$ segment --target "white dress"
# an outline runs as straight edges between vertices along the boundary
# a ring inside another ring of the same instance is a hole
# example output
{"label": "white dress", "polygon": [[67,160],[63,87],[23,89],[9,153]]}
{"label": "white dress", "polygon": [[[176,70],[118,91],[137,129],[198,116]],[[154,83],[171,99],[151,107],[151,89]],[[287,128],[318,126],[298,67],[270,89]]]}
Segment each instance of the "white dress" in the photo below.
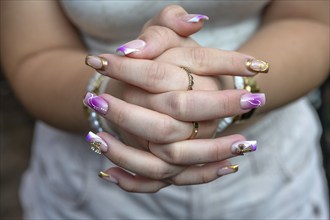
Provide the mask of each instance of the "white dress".
{"label": "white dress", "polygon": [[[21,190],[21,199],[26,218],[35,219],[110,219],[118,218],[127,219],[244,219],[291,219],[311,219],[315,218],[328,219],[328,199],[319,146],[320,127],[316,113],[306,98],[302,98],[293,103],[271,112],[262,121],[242,133],[249,139],[258,141],[258,150],[246,156],[232,159],[233,163],[237,163],[241,166],[238,173],[226,176],[207,184],[192,186],[170,186],[154,194],[137,194],[125,192],[115,185],[100,179],[97,175],[99,171],[109,168],[112,164],[104,157],[92,152],[82,136],[71,134],[49,126],[42,122],[36,124],[31,163],[23,178]],[[61,1],[64,10],[71,21],[81,32],[82,37],[91,53],[111,53],[120,45],[136,38],[143,24],[167,4],[180,4],[190,13],[198,13],[207,15],[211,18],[204,26],[203,30],[193,36],[203,46],[232,50],[236,49],[253,34],[258,27],[260,13],[268,1],[120,1]]]}

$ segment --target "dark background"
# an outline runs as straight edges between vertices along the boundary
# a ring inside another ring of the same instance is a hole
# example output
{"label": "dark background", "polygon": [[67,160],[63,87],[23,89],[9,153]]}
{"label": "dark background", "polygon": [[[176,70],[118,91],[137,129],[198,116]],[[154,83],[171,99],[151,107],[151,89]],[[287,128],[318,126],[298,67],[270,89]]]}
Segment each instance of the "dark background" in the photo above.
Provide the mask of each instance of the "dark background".
{"label": "dark background", "polygon": [[[0,219],[6,220],[13,219],[21,219],[22,212],[18,198],[18,190],[22,174],[28,165],[28,161],[30,154],[30,149],[33,133],[34,119],[25,111],[23,107],[16,98],[2,74],[0,72]],[[320,116],[324,131],[321,141],[324,157],[324,164],[327,174],[329,180],[330,178],[330,79],[321,87],[322,104],[321,102],[316,103],[317,109]]]}

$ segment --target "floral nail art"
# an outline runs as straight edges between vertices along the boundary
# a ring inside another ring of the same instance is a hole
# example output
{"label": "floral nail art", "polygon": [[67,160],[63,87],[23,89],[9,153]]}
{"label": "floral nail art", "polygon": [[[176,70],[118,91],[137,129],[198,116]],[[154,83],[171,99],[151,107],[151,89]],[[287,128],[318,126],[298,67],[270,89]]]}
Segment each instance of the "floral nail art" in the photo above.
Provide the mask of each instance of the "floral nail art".
{"label": "floral nail art", "polygon": [[84,102],[84,104],[98,112],[104,115],[105,114],[107,113],[108,109],[108,104],[103,98],[92,93],[88,92],[85,97]]}

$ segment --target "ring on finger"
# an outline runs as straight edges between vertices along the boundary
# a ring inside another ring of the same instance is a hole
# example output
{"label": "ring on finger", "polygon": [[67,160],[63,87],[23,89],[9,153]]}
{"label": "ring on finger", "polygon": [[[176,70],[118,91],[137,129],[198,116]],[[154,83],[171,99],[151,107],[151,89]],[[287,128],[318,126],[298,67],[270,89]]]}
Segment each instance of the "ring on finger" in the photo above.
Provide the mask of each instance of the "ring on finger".
{"label": "ring on finger", "polygon": [[194,80],[194,79],[191,72],[185,67],[180,67],[186,71],[188,78],[188,85],[187,90],[193,90]]}
{"label": "ring on finger", "polygon": [[198,132],[199,125],[198,122],[192,122],[193,126],[193,129],[191,134],[189,138],[187,139],[193,139],[197,136]]}

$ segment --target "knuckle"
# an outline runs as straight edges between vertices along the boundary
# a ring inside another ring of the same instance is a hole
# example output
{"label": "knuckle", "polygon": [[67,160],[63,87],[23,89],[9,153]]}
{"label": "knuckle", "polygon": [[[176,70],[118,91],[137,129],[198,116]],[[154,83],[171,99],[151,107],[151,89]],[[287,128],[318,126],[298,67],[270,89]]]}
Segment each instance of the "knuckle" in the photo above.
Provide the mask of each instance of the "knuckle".
{"label": "knuckle", "polygon": [[176,144],[172,144],[172,146],[169,146],[164,149],[163,154],[164,152],[164,157],[163,159],[168,162],[174,164],[179,164],[182,160],[182,150],[181,152],[182,147],[178,146],[181,144],[177,143]]}
{"label": "knuckle", "polygon": [[220,112],[221,112],[223,117],[226,117],[231,115],[233,111],[233,105],[231,105],[231,97],[227,94],[223,94],[221,98],[222,99],[220,103],[219,101],[219,106]]}
{"label": "knuckle", "polygon": [[170,140],[174,131],[175,133],[175,129],[172,120],[170,120],[167,116],[160,121],[156,122],[153,126],[150,127],[151,129],[149,133],[152,134],[154,134],[149,138],[153,138],[155,143],[164,143]]}
{"label": "knuckle", "polygon": [[152,178],[158,180],[162,180],[171,177],[173,174],[173,170],[172,170],[170,165],[166,164],[162,164],[164,165],[155,166],[152,168],[151,173]]}
{"label": "knuckle", "polygon": [[144,71],[145,71],[146,76],[146,80],[145,80],[147,88],[152,88],[157,87],[157,85],[164,81],[165,76],[166,72],[165,67],[161,64],[157,62],[152,62],[151,64],[146,66]]}
{"label": "knuckle", "polygon": [[158,41],[160,43],[165,44],[163,43],[168,44],[170,42],[172,34],[172,32],[171,30],[167,28],[162,26],[157,26],[151,26],[147,28],[147,32],[146,32],[154,41]]}
{"label": "knuckle", "polygon": [[190,102],[189,95],[188,97],[185,93],[175,92],[169,99],[169,103],[170,109],[172,113],[174,118],[180,119],[184,117],[185,115],[189,114],[189,108],[188,106]]}
{"label": "knuckle", "polygon": [[118,110],[117,113],[116,117],[114,117],[114,121],[117,125],[121,125],[126,123],[126,110],[123,108],[122,108]]}
{"label": "knuckle", "polygon": [[182,7],[181,7],[177,5],[168,5],[170,6],[166,6],[165,8],[160,11],[159,16],[160,20],[163,21],[168,21],[166,20],[173,17],[173,13],[179,11],[177,10],[182,10]]}
{"label": "knuckle", "polygon": [[194,47],[189,49],[189,54],[187,54],[188,58],[190,58],[192,63],[195,65],[200,69],[205,69],[209,66],[208,63],[208,55],[207,50],[206,50],[202,47]]}

